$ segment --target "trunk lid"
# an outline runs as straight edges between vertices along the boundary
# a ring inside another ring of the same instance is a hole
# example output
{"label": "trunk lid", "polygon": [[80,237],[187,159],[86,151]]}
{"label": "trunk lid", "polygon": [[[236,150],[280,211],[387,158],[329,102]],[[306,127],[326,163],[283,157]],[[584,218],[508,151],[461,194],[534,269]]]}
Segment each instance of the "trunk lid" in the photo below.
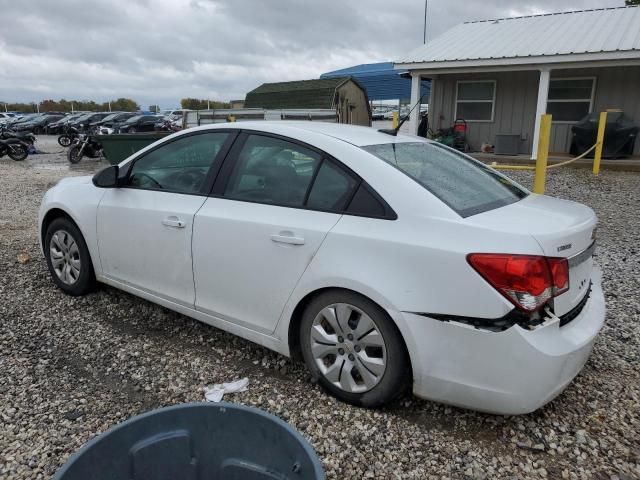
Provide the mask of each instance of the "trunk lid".
{"label": "trunk lid", "polygon": [[[552,299],[555,315],[563,315],[578,305],[588,290],[590,285],[593,263],[591,246],[594,242],[597,218],[594,212],[587,206],[574,202],[541,195],[532,194],[518,202],[467,218],[466,221],[508,233],[529,233],[541,247],[541,252],[544,256],[567,258],[569,262],[569,277],[570,287],[568,291]],[[504,253],[524,253],[531,254],[535,252],[500,252]]]}

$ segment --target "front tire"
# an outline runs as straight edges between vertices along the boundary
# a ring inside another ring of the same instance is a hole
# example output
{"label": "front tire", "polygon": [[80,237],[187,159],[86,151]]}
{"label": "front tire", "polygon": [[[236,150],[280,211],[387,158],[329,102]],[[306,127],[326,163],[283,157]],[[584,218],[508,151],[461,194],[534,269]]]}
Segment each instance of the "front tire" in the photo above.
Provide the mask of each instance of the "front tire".
{"label": "front tire", "polygon": [[68,161],[73,164],[77,164],[78,163],[82,160],[84,154],[80,153],[81,146],[77,144],[71,147],[67,152]]}
{"label": "front tire", "polygon": [[71,144],[72,140],[70,136],[66,135],[60,135],[57,140],[60,146],[65,147],[67,147]]}
{"label": "front tire", "polygon": [[346,402],[363,407],[376,407],[386,404],[405,391],[411,378],[410,363],[402,337],[396,326],[384,310],[368,299],[353,292],[338,290],[333,290],[321,294],[311,301],[305,310],[300,327],[301,351],[306,364],[313,376],[329,393]]}
{"label": "front tire", "polygon": [[44,247],[47,265],[55,284],[66,293],[75,296],[83,295],[93,290],[95,286],[95,276],[89,252],[83,237],[76,225],[67,218],[59,217],[52,221],[45,234]]}

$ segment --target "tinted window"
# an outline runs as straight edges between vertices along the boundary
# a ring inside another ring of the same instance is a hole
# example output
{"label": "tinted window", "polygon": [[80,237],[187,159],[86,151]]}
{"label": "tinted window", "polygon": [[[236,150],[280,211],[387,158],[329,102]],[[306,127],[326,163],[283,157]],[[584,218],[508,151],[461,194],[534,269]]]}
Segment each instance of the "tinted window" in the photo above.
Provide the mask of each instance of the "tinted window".
{"label": "tinted window", "polygon": [[372,217],[385,217],[387,213],[385,207],[367,187],[362,183],[353,197],[346,211],[351,214]]}
{"label": "tinted window", "polygon": [[526,196],[527,192],[504,176],[463,154],[435,143],[421,142],[410,143],[392,143],[362,147],[367,151],[396,167],[428,190],[463,217],[489,210],[513,203]]}
{"label": "tinted window", "polygon": [[228,198],[287,206],[302,206],[314,173],[320,162],[320,155],[303,147],[283,140],[265,136],[255,135],[250,135],[241,150],[226,188],[224,196]]}
{"label": "tinted window", "polygon": [[227,137],[228,133],[206,133],[183,137],[168,143],[148,153],[134,163],[128,178],[128,185],[133,187],[182,193],[199,193],[204,183],[208,172],[216,156],[220,150]]}
{"label": "tinted window", "polygon": [[342,211],[353,194],[353,190],[357,185],[357,181],[349,174],[342,169],[334,165],[332,161],[324,160],[317,174],[306,205],[308,208],[332,211]]}

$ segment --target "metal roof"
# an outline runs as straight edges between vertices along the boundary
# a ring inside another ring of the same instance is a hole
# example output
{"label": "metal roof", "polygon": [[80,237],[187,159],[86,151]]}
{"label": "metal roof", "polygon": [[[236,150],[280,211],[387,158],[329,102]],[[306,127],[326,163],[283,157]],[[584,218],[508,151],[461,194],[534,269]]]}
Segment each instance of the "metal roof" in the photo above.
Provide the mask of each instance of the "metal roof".
{"label": "metal roof", "polygon": [[[575,56],[579,54],[600,54],[609,53],[612,58],[621,52],[626,52],[626,58],[633,52],[632,58],[640,58],[640,6],[595,9],[489,20],[463,23],[447,31],[426,44],[417,48],[395,62],[399,69],[403,64],[414,63],[428,63],[467,61],[473,60],[518,59],[533,57]],[[580,59],[587,59],[584,55],[580,55]]]}
{"label": "metal roof", "polygon": [[[320,76],[321,79],[348,76],[354,78],[365,89],[370,100],[410,99],[411,79],[400,76],[407,71],[395,70],[392,62],[379,62],[381,63],[363,64],[350,67],[325,73]],[[430,81],[422,81],[422,95],[429,95]]]}

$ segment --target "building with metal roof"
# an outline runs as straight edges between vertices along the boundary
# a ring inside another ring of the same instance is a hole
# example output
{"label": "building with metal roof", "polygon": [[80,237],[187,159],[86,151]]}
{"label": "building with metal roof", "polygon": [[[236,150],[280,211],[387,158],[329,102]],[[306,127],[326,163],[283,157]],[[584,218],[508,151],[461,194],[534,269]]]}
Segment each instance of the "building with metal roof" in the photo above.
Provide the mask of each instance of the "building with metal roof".
{"label": "building with metal roof", "polygon": [[[351,77],[357,80],[358,82],[366,91],[370,101],[383,100],[388,100],[409,99],[411,90],[411,80],[406,76],[402,76],[408,71],[395,69],[392,62],[382,62],[378,63],[363,64],[337,70],[325,73],[320,76],[321,79],[340,77]],[[430,81],[426,80],[422,82],[421,93],[426,98],[428,98]]]}
{"label": "building with metal roof", "polygon": [[366,92],[362,86],[351,77],[337,77],[331,78],[271,83],[266,83],[247,93],[244,104],[244,108],[283,109],[331,109],[336,110],[339,122],[360,125],[370,125],[371,116],[369,102]]}
{"label": "building with metal roof", "polygon": [[[540,116],[545,113],[553,114],[551,151],[568,153],[572,140],[571,126],[589,113],[610,109],[621,109],[638,124],[640,117],[640,7],[630,6],[495,19],[463,23],[400,57],[393,65],[400,71],[408,70],[412,80],[412,98],[419,99],[421,82],[426,78],[432,80],[430,100],[430,123],[432,129],[448,127],[458,116],[467,120],[469,142],[472,148],[478,149],[481,143],[494,143],[497,135],[519,135],[519,151],[536,156]],[[416,131],[418,118],[417,113],[411,117],[411,127]],[[639,153],[640,145],[636,145],[635,152]]]}

